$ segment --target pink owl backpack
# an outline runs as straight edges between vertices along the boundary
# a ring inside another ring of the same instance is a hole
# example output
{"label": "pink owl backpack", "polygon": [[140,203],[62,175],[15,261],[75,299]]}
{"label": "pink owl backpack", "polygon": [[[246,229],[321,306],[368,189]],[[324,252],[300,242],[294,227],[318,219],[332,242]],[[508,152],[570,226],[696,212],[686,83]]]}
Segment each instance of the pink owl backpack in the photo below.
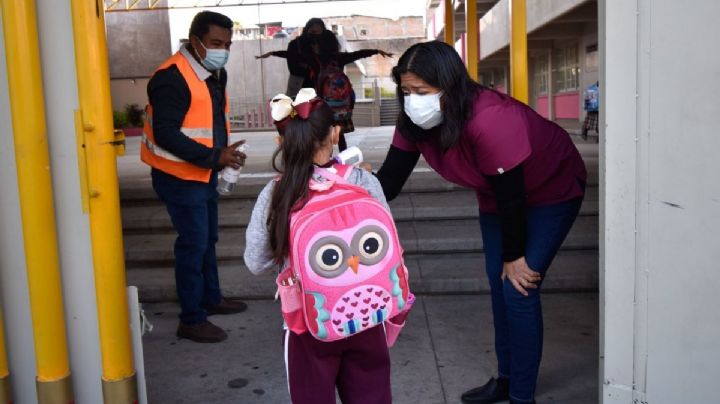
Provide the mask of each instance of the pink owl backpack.
{"label": "pink owl backpack", "polygon": [[388,345],[392,346],[414,301],[408,282],[408,272],[404,264],[402,250],[393,219],[387,209],[363,188],[346,182],[353,167],[336,164],[331,169],[317,168],[310,182],[310,196],[305,205],[290,217],[290,253],[289,266],[282,271],[277,279],[283,317],[289,329],[298,334],[308,331],[317,339],[325,342],[343,339],[379,325],[385,326]]}

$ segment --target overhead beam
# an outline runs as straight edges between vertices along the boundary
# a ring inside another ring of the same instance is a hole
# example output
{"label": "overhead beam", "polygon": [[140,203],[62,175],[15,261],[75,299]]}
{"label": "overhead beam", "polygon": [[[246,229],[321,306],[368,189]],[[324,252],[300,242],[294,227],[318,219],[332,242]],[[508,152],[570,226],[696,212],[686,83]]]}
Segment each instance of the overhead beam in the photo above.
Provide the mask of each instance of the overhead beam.
{"label": "overhead beam", "polygon": [[[227,3],[216,1],[199,1],[193,5],[179,5],[175,6],[169,5],[160,5],[161,0],[146,0],[141,2],[141,0],[126,0],[121,3],[121,0],[105,0],[104,3],[105,12],[131,12],[142,11],[165,10],[225,7],[238,7],[253,6],[276,5],[305,4],[330,2],[347,2],[366,1],[364,0],[269,0],[256,0],[253,2],[239,1],[235,1]],[[161,2],[169,4],[170,0],[166,2]]]}

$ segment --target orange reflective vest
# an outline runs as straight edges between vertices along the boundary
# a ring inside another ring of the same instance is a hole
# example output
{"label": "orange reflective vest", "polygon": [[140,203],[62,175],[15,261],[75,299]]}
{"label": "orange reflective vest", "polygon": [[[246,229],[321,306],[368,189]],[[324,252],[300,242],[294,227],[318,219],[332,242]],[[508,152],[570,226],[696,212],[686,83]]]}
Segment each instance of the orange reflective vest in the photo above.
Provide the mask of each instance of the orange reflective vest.
{"label": "orange reflective vest", "polygon": [[[193,58],[186,50],[181,50],[160,65],[157,70],[163,70],[175,64],[189,88],[191,97],[190,106],[185,116],[180,129],[183,135],[209,148],[213,148],[213,118],[212,99],[209,90],[205,81],[199,78],[188,58]],[[152,167],[181,179],[208,183],[213,170],[195,165],[181,159],[158,145],[155,141],[152,126],[152,105],[148,104],[146,108],[144,127],[140,150],[141,160]],[[226,129],[229,137],[230,128],[227,117],[229,106],[226,92],[225,99]]]}

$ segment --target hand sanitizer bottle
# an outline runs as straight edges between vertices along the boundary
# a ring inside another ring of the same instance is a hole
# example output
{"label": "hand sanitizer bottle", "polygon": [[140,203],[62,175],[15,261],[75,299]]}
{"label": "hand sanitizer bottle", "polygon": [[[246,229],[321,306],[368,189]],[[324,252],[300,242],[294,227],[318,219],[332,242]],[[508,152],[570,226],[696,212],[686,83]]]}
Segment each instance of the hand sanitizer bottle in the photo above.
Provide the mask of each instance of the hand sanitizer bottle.
{"label": "hand sanitizer bottle", "polygon": [[[239,177],[242,167],[235,169],[230,166],[226,166],[220,173],[220,177],[218,181],[217,192],[222,195],[227,195],[231,193]],[[237,150],[244,153],[247,149],[247,144],[243,144],[238,146]]]}

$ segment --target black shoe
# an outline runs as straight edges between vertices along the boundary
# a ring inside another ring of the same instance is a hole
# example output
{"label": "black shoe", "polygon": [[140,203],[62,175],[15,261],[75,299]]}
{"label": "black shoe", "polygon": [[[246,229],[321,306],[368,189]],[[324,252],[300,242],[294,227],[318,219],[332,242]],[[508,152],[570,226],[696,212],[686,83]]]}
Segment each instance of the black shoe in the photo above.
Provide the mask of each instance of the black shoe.
{"label": "black shoe", "polygon": [[237,300],[230,300],[223,297],[218,304],[210,306],[205,306],[205,308],[207,315],[224,314],[233,314],[242,312],[247,309],[247,304],[241,301]]}
{"label": "black shoe", "polygon": [[507,401],[509,398],[509,380],[505,378],[491,378],[488,382],[483,385],[467,391],[461,395],[462,402],[466,404],[490,404],[502,401]]}
{"label": "black shoe", "polygon": [[223,341],[227,338],[227,333],[222,329],[206,320],[204,322],[193,324],[185,324],[181,322],[178,326],[176,334],[177,338],[182,338],[189,339],[196,342],[207,343],[215,343]]}

